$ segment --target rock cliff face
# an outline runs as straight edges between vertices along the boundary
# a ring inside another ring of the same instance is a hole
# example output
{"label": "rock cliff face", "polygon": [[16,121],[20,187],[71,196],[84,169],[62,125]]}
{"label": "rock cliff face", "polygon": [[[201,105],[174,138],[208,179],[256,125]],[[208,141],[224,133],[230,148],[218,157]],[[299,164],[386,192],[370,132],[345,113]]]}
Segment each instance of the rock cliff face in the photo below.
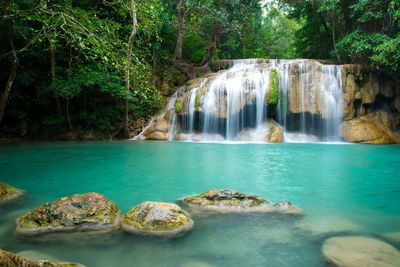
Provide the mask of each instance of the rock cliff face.
{"label": "rock cliff face", "polygon": [[343,99],[343,118],[342,131],[344,140],[349,142],[375,144],[383,144],[400,143],[400,102],[400,89],[395,83],[384,76],[370,69],[357,65],[342,65],[344,76]]}
{"label": "rock cliff face", "polygon": [[[266,60],[259,59],[244,61],[222,61],[213,67],[217,72],[208,74],[201,78],[190,81],[185,87],[179,89],[171,99],[165,113],[156,118],[140,135],[140,139],[161,140],[175,139],[182,140],[206,140],[211,136],[219,138],[213,140],[282,142],[284,139],[279,132],[275,135],[264,138],[265,134],[260,129],[265,128],[265,123],[273,122],[269,128],[282,129],[282,136],[285,131],[314,135],[323,140],[343,140],[349,142],[379,144],[400,143],[400,87],[382,74],[369,68],[358,65],[329,65],[313,60]],[[249,135],[249,129],[255,130]],[[260,133],[255,137],[254,132]]]}

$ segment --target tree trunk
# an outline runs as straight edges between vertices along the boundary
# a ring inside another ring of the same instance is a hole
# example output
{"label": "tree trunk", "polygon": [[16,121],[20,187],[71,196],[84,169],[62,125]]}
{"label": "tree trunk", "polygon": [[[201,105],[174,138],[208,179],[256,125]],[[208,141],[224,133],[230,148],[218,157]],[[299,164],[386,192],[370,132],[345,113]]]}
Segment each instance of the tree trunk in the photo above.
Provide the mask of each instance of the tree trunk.
{"label": "tree trunk", "polygon": [[214,25],[213,33],[211,39],[207,46],[207,50],[205,54],[201,63],[201,65],[207,64],[210,60],[211,59],[213,58],[216,51],[218,38],[219,36],[219,30],[217,25]]}
{"label": "tree trunk", "polygon": [[[55,53],[56,52],[52,42],[49,38],[50,48],[50,60],[51,78],[51,82],[54,82],[56,78],[56,74],[55,69],[56,66]],[[57,112],[60,117],[64,116],[63,115],[62,109],[60,101],[61,100],[57,97],[55,97],[56,104],[57,108]]]}
{"label": "tree trunk", "polygon": [[70,131],[73,131],[73,127],[71,122],[69,108],[69,100],[67,100],[66,103],[66,115],[68,124]]}
{"label": "tree trunk", "polygon": [[14,81],[16,76],[17,66],[17,56],[14,44],[14,35],[15,31],[14,26],[14,20],[11,20],[10,23],[9,34],[8,39],[9,37],[9,44],[11,51],[10,59],[11,65],[11,70],[4,90],[0,100],[0,125],[1,125],[4,115],[7,104],[8,97],[12,87]]}
{"label": "tree trunk", "polygon": [[179,20],[177,31],[176,45],[175,48],[173,59],[175,61],[179,61],[183,59],[182,55],[183,47],[184,32],[185,22],[185,13],[184,0],[179,0],[176,7]]}
{"label": "tree trunk", "polygon": [[331,11],[330,13],[332,20],[332,35],[333,47],[339,64],[340,62],[341,64],[341,59],[339,55],[337,53],[336,43],[335,26],[335,16],[333,12],[335,11]]}
{"label": "tree trunk", "polygon": [[134,42],[134,38],[137,32],[137,23],[136,4],[136,0],[131,0],[130,10],[131,26],[131,32],[128,40],[127,63],[125,74],[125,84],[126,94],[125,103],[124,126],[124,135],[125,137],[129,137],[129,96],[131,84],[130,81],[132,62],[133,46]]}

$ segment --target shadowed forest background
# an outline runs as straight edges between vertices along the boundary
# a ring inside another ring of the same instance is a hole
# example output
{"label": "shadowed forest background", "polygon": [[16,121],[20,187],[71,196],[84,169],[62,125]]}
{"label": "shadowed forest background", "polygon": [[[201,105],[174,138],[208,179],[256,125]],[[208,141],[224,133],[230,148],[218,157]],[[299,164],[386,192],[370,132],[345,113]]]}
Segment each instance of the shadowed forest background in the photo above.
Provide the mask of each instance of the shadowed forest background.
{"label": "shadowed forest background", "polygon": [[281,1],[233,0],[161,0],[59,1],[3,0],[0,9],[0,137],[25,137],[47,139],[108,139],[116,137],[132,137],[152,115],[156,114],[176,88],[188,81],[210,71],[210,62],[223,59],[262,58],[305,58],[324,59],[338,64],[359,63],[384,72],[398,81],[400,77],[400,13],[398,0],[370,0],[347,1],[343,0]]}

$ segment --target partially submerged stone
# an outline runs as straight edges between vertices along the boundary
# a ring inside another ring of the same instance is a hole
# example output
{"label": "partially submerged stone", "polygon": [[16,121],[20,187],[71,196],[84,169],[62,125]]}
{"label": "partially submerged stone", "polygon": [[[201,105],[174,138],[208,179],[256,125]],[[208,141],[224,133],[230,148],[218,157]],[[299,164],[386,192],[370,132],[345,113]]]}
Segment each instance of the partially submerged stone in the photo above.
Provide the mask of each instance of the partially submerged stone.
{"label": "partially submerged stone", "polygon": [[139,234],[163,236],[173,236],[189,230],[193,227],[193,222],[189,215],[178,206],[172,203],[146,201],[131,209],[125,216],[122,221],[122,229],[126,231]]}
{"label": "partially submerged stone", "polygon": [[84,267],[83,265],[75,263],[62,263],[54,262],[46,260],[34,260],[23,257],[10,252],[5,251],[0,249],[0,266],[5,267],[30,266],[28,267]]}
{"label": "partially submerged stone", "polygon": [[179,200],[190,207],[205,210],[213,210],[221,212],[275,212],[293,214],[300,214],[301,210],[295,207],[289,202],[280,202],[274,204],[258,196],[249,195],[231,190],[218,190],[214,189],[205,192],[199,195],[184,198]]}
{"label": "partially submerged stone", "polygon": [[107,231],[115,229],[119,227],[119,222],[120,216],[117,206],[103,195],[96,193],[86,193],[84,194],[76,194],[69,197],[64,197],[52,203],[47,203],[25,214],[17,219],[17,233],[31,235],[43,233],[56,232],[83,231],[93,231],[97,230]]}
{"label": "partially submerged stone", "polygon": [[0,204],[2,204],[10,201],[23,195],[24,191],[15,188],[7,184],[0,181]]}
{"label": "partially submerged stone", "polygon": [[371,238],[359,236],[349,236],[345,237],[335,237],[327,239],[323,245],[322,252],[326,259],[337,266],[344,267],[358,267],[363,266],[386,267],[393,267],[400,266],[400,253],[397,249],[382,241]]}

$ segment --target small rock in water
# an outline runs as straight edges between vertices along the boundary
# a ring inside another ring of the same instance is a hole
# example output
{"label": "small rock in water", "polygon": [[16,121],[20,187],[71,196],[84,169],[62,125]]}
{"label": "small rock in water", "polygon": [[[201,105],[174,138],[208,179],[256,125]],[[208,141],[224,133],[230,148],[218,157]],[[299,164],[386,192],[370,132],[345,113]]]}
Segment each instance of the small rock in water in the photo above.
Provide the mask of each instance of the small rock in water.
{"label": "small rock in water", "polygon": [[175,204],[171,203],[146,201],[131,209],[125,216],[122,221],[122,229],[129,232],[146,235],[169,236],[173,236],[189,230],[193,227],[193,222],[188,214]]}
{"label": "small rock in water", "polygon": [[15,254],[10,252],[5,251],[0,249],[0,266],[5,267],[30,266],[28,267],[84,267],[83,265],[75,263],[63,263],[55,262],[47,260],[35,260],[26,258]]}
{"label": "small rock in water", "polygon": [[2,204],[12,200],[24,194],[24,191],[15,188],[7,184],[0,181],[0,204]]}
{"label": "small rock in water", "polygon": [[383,267],[396,267],[400,266],[400,253],[397,249],[382,241],[371,238],[359,236],[349,236],[345,237],[333,237],[326,240],[322,248],[322,252],[326,259],[337,266],[344,267],[360,267],[364,266]]}
{"label": "small rock in water", "polygon": [[198,195],[184,198],[179,200],[190,207],[206,210],[213,210],[221,212],[275,212],[291,214],[301,214],[301,210],[292,205],[290,202],[281,202],[274,204],[258,196],[249,195],[231,190],[223,189],[225,190],[210,190]]}
{"label": "small rock in water", "polygon": [[119,227],[119,220],[120,216],[117,206],[103,195],[96,193],[87,193],[85,194],[76,194],[69,197],[64,197],[52,203],[47,203],[25,214],[17,219],[17,233],[31,235],[43,233],[56,232],[83,231],[92,231],[97,230],[107,231],[115,229]]}

